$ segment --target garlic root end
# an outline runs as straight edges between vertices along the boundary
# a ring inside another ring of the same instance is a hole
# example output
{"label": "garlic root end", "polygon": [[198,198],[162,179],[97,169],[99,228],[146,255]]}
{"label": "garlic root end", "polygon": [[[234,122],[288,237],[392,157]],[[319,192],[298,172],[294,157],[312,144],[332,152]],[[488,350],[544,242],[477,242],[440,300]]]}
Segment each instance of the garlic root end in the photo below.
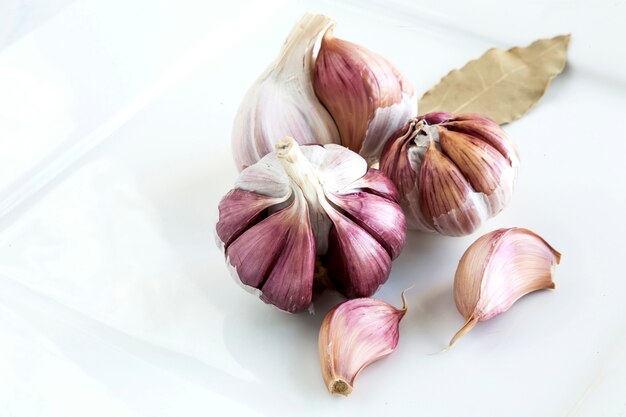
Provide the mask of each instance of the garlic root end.
{"label": "garlic root end", "polygon": [[329,391],[333,394],[337,394],[347,396],[352,392],[352,386],[347,382],[340,378],[336,378],[338,379],[333,380],[329,387]]}

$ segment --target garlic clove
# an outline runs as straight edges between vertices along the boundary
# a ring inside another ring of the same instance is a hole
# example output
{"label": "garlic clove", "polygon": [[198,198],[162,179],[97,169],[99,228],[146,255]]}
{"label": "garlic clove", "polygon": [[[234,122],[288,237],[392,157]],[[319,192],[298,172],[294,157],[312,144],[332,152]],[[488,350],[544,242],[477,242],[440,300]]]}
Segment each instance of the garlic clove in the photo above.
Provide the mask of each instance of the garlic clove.
{"label": "garlic clove", "polygon": [[[439,128],[439,135],[440,145],[444,153],[450,158],[463,174],[473,189],[487,197],[485,204],[490,215],[494,215],[501,211],[512,196],[504,194],[512,192],[512,186],[508,184],[513,181],[513,173],[507,160],[494,148],[485,142],[467,134],[450,131],[444,128]],[[495,198],[489,198],[492,194]]]}
{"label": "garlic clove", "polygon": [[276,212],[241,234],[226,250],[228,261],[234,268],[237,275],[242,284],[261,291],[261,299],[285,311],[293,312],[302,311],[310,305],[311,301],[315,260],[315,242],[309,219],[307,206],[303,196],[298,192],[294,192],[294,197],[290,205]]}
{"label": "garlic clove", "polygon": [[496,189],[499,183],[501,175],[504,169],[502,159],[497,151],[487,144],[468,135],[447,130],[442,128],[439,132],[440,146],[445,153],[459,169],[464,175],[473,188],[477,191],[485,193],[491,193]]}
{"label": "garlic clove", "polygon": [[380,169],[389,176],[391,180],[397,187],[400,194],[405,195],[409,194],[415,187],[417,174],[410,160],[410,149],[414,142],[416,126],[417,121],[410,121],[407,126],[400,129],[391,136],[398,139],[388,141],[383,149],[382,153],[386,156],[380,160]]}
{"label": "garlic clove", "polygon": [[426,151],[423,163],[420,170],[419,182],[420,198],[420,207],[431,227],[443,234],[454,236],[468,234],[477,228],[481,222],[481,215],[478,207],[470,197],[471,190],[469,184],[457,166],[437,149],[432,142]]}
{"label": "garlic clove", "polygon": [[[316,247],[314,237],[307,216],[308,212],[305,208],[299,210],[294,208],[293,212],[299,211],[300,215],[295,215],[292,219],[293,223],[285,239],[284,247],[265,283],[261,288],[262,292],[261,299],[283,310],[292,312],[301,311],[308,307],[312,302],[313,282],[313,276],[316,261],[315,252]],[[306,205],[303,199],[299,198],[300,204]],[[256,251],[265,247],[259,245]],[[273,233],[269,233],[270,238]]]}
{"label": "garlic clove", "polygon": [[499,151],[509,162],[515,168],[519,163],[519,151],[515,144],[498,124],[492,120],[479,114],[460,114],[453,117],[449,117],[449,120],[445,122],[445,129],[461,133],[481,139]]}
{"label": "garlic clove", "polygon": [[216,228],[217,234],[220,239],[226,247],[242,233],[251,227],[259,221],[263,211],[272,206],[284,201],[284,198],[276,198],[239,189],[233,189],[220,201],[219,208],[220,217]]}
{"label": "garlic clove", "polygon": [[346,215],[361,228],[365,230],[368,234],[375,238],[380,245],[386,250],[391,259],[395,259],[398,256],[404,245],[406,227],[405,218],[400,207],[396,204],[391,203],[386,199],[377,195],[363,192],[358,192],[344,195],[338,194],[328,193],[327,196],[335,205],[344,210]]}
{"label": "garlic clove", "polygon": [[350,185],[350,189],[363,189],[370,193],[375,194],[384,198],[395,202],[399,202],[400,198],[398,191],[394,185],[379,169],[369,168],[366,175],[357,180]]}
{"label": "garlic clove", "polygon": [[399,323],[406,313],[407,309],[404,293],[402,293],[403,307],[398,309],[383,301],[370,298],[362,298],[350,300],[339,305],[328,313],[321,326],[318,342],[318,346],[323,379],[329,391],[333,394],[348,395],[352,392],[355,379],[366,366],[390,354],[396,349],[399,339]]}
{"label": "garlic clove", "polygon": [[506,311],[520,298],[533,291],[555,287],[552,277],[554,266],[559,264],[561,255],[541,237],[528,229],[518,228],[510,228],[493,231],[481,237],[468,248],[460,260],[455,277],[454,296],[457,308],[466,320],[465,324],[450,341],[450,346],[460,337],[469,331],[480,321],[487,320]]}
{"label": "garlic clove", "polygon": [[432,219],[427,219],[420,206],[421,202],[417,179],[424,160],[425,151],[431,145],[430,141],[426,143],[418,143],[418,138],[421,132],[418,120],[411,120],[407,125],[394,133],[383,149],[380,164],[380,169],[397,187],[400,197],[400,204],[405,214],[408,229],[427,231],[434,231]]}
{"label": "garlic clove", "polygon": [[279,55],[250,88],[240,106],[233,125],[232,138],[232,149],[237,168],[241,170],[252,165],[274,149],[274,144],[285,135],[293,136],[300,144],[315,143],[339,143],[339,134],[334,121],[328,112],[315,96],[312,80],[315,46],[326,31],[335,24],[326,16],[307,13],[294,27],[287,38]]}
{"label": "garlic clove", "polygon": [[380,56],[358,45],[333,37],[333,30],[329,29],[323,37],[314,68],[313,82],[316,95],[329,111],[337,125],[343,145],[360,154],[370,162],[378,159],[385,141],[390,135],[404,124],[407,119],[416,115],[416,103],[412,84],[390,63]]}
{"label": "garlic clove", "polygon": [[391,258],[389,254],[379,242],[362,228],[345,216],[335,210],[327,212],[333,223],[328,240],[328,250],[323,259],[328,271],[330,280],[338,291],[348,298],[365,297],[372,295],[388,278],[391,266]]}

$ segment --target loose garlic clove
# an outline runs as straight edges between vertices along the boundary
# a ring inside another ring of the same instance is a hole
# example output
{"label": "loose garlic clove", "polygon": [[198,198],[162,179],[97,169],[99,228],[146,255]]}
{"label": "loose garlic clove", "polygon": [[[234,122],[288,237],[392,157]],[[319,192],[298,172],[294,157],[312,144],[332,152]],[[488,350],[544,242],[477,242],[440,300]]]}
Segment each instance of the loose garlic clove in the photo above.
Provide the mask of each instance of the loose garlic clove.
{"label": "loose garlic clove", "polygon": [[369,298],[354,299],[340,304],[328,313],[321,326],[318,343],[322,373],[326,385],[330,393],[347,396],[352,392],[355,378],[368,365],[390,354],[396,349],[399,338],[399,323],[407,311],[406,298],[402,293],[403,307],[398,309],[383,301]]}
{"label": "loose garlic clove", "polygon": [[340,142],[339,134],[334,121],[328,112],[315,96],[312,80],[315,46],[326,31],[334,25],[331,19],[322,15],[305,14],[303,18],[295,25],[288,37],[278,57],[265,71],[248,91],[239,109],[233,125],[232,140],[233,153],[237,168],[241,170],[253,164],[274,150],[274,144],[285,135],[293,136],[300,144],[317,143],[323,144]]}
{"label": "loose garlic clove", "polygon": [[329,111],[337,125],[343,145],[360,154],[370,162],[377,161],[387,138],[394,132],[405,124],[406,120],[417,115],[417,110],[412,83],[400,73],[398,69],[382,57],[358,45],[334,37],[332,28],[324,34],[315,65],[314,76],[314,86],[316,95]]}
{"label": "loose garlic clove", "polygon": [[380,168],[397,186],[409,228],[426,231],[433,231],[452,236],[460,236],[472,233],[487,219],[499,213],[511,199],[519,164],[519,156],[515,145],[499,125],[484,116],[473,114],[454,115],[441,113],[432,113],[412,119],[405,126],[394,133],[387,142],[381,156]]}
{"label": "loose garlic clove", "polygon": [[[378,171],[367,167],[366,161],[357,154],[337,144],[300,146],[293,138],[286,137],[276,142],[276,151],[265,156],[258,162],[242,171],[234,188],[220,202],[217,235],[238,280],[247,288],[259,292],[262,300],[283,310],[293,312],[305,310],[312,304],[313,286],[331,285],[348,298],[371,296],[387,279],[393,259],[397,257],[404,245],[406,230],[404,215],[397,202],[398,194],[391,181]],[[328,278],[315,275],[316,265],[328,272]]]}
{"label": "loose garlic clove", "polygon": [[559,264],[561,255],[542,238],[530,230],[521,228],[512,228],[493,231],[479,238],[467,249],[460,261],[456,272],[454,286],[454,297],[457,308],[466,320],[465,324],[454,336],[450,342],[450,346],[459,338],[468,332],[480,321],[487,320],[508,310],[519,298],[533,291],[555,287],[552,277],[554,266]]}

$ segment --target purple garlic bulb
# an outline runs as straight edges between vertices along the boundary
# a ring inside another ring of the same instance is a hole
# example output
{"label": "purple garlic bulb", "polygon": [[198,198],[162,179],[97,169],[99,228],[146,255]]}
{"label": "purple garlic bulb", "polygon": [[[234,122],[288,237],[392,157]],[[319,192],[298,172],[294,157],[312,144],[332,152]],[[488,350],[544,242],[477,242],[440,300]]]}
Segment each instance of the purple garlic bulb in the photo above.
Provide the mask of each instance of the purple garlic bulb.
{"label": "purple garlic bulb", "polygon": [[[262,300],[285,311],[296,312],[307,309],[312,304],[313,286],[330,285],[349,298],[366,297],[372,295],[388,278],[392,260],[396,258],[404,245],[406,230],[405,218],[398,203],[398,193],[392,182],[376,169],[369,169],[366,162],[362,157],[346,148],[335,144],[299,146],[292,137],[284,137],[276,143],[276,150],[241,172],[234,188],[220,201],[217,235],[223,245],[228,264],[232,267],[237,279],[245,286],[259,293]],[[323,279],[316,278],[316,264],[327,271],[328,276]]]}
{"label": "purple garlic bulb", "polygon": [[428,114],[411,119],[405,126],[394,133],[386,143],[381,155],[380,168],[396,185],[400,194],[400,204],[405,212],[408,228],[436,232],[451,236],[460,236],[472,233],[487,219],[499,213],[510,201],[518,172],[519,156],[515,144],[498,124],[484,116],[476,114],[454,114],[439,112]]}

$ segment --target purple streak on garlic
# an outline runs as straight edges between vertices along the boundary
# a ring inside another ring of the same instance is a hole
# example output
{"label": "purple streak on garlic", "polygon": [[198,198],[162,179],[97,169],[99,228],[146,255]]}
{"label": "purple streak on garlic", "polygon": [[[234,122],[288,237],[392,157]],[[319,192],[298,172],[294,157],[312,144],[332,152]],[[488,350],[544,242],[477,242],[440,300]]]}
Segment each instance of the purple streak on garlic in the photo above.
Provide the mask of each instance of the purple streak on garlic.
{"label": "purple streak on garlic", "polygon": [[499,125],[484,116],[473,114],[452,115],[448,113],[438,112],[414,118],[405,126],[394,133],[387,142],[381,156],[380,169],[397,185],[409,229],[433,231],[452,236],[460,236],[472,233],[487,219],[499,213],[511,199],[519,165],[519,156],[515,145]]}
{"label": "purple streak on garlic", "polygon": [[329,312],[321,326],[318,342],[318,347],[323,378],[327,388],[333,394],[348,395],[352,392],[355,378],[368,365],[390,354],[396,349],[399,338],[399,323],[406,313],[407,309],[406,300],[402,293],[403,307],[398,309],[383,301],[370,298],[362,298],[350,300],[339,305]]}
{"label": "purple streak on garlic", "polygon": [[328,112],[316,97],[313,89],[312,76],[315,46],[327,30],[334,25],[331,19],[322,15],[307,14],[293,27],[279,55],[250,88],[240,106],[233,125],[232,138],[233,154],[237,168],[241,170],[255,163],[265,155],[273,151],[275,143],[285,135],[293,136],[300,144],[319,143],[340,143],[339,133],[333,120]]}
{"label": "purple streak on garlic", "polygon": [[518,228],[496,230],[481,237],[468,248],[460,260],[455,277],[454,296],[457,308],[466,320],[465,324],[450,341],[450,346],[460,337],[469,331],[480,321],[487,320],[508,310],[519,298],[533,291],[555,287],[552,277],[554,268],[560,261],[561,255],[541,237],[528,229]]}
{"label": "purple streak on garlic", "polygon": [[385,59],[361,46],[334,37],[332,27],[324,34],[315,64],[313,81],[316,95],[332,115],[341,136],[341,143],[364,157],[371,162],[377,161],[387,138],[395,131],[404,125],[406,120],[417,115],[417,110],[412,83],[393,65]]}
{"label": "purple streak on garlic", "polygon": [[293,138],[285,137],[276,143],[276,150],[241,172],[234,188],[220,202],[217,235],[223,245],[227,259],[240,282],[247,288],[259,290],[264,301],[286,311],[295,312],[304,310],[311,305],[316,261],[327,270],[329,283],[348,298],[371,296],[387,278],[391,267],[391,260],[396,258],[404,245],[406,226],[404,216],[397,202],[397,191],[389,179],[376,170],[368,168],[364,159],[346,148],[335,144],[299,146]]}

